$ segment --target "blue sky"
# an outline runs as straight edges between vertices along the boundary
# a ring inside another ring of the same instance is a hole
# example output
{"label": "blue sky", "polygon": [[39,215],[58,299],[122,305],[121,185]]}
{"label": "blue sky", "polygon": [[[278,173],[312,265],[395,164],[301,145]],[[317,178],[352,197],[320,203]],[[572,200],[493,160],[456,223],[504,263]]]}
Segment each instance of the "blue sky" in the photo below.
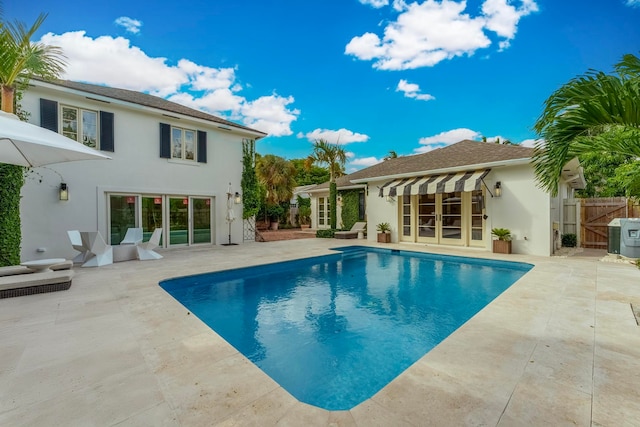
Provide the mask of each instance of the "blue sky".
{"label": "blue sky", "polygon": [[412,2],[400,0],[299,0],[167,1],[141,2],[114,0],[99,2],[68,0],[61,2],[4,0],[4,20],[21,20],[30,26],[41,12],[50,14],[34,39],[62,47],[70,62],[63,78],[151,93],[268,132],[270,136],[258,142],[258,152],[292,158],[307,157],[314,139],[322,138],[343,144],[349,154],[348,172],[379,162],[390,150],[406,156],[463,140],[498,137],[531,146],[536,135],[531,130],[546,98],[562,84],[591,68],[607,71],[627,53],[640,54],[640,0],[433,0]]}

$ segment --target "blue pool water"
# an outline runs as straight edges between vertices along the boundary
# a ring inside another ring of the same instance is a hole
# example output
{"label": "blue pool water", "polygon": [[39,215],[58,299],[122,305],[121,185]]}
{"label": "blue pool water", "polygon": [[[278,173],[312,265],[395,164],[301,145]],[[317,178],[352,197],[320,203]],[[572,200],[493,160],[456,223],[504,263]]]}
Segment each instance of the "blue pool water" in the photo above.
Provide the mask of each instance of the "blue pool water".
{"label": "blue pool water", "polygon": [[527,272],[532,266],[527,264],[349,246],[332,255],[172,279],[160,283],[163,288],[300,401],[330,410],[348,410],[369,398],[444,339]]}

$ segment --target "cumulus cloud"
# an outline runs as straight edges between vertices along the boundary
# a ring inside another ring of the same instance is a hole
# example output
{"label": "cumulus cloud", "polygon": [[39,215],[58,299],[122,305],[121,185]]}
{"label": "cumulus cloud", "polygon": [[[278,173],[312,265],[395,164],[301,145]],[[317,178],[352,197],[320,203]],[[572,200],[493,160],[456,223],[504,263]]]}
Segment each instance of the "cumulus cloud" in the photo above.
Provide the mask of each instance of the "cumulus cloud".
{"label": "cumulus cloud", "polygon": [[244,86],[237,81],[236,68],[214,68],[197,64],[187,59],[181,59],[174,65],[169,64],[166,58],[149,56],[139,48],[131,45],[130,41],[123,37],[100,36],[96,38],[88,37],[84,31],[76,31],[57,35],[49,33],[40,38],[42,43],[61,47],[68,59],[68,66],[62,78],[149,93],[178,103],[245,124],[274,136],[292,135],[291,123],[298,118],[300,111],[291,107],[295,99],[274,94],[250,100],[239,94]]}
{"label": "cumulus cloud", "polygon": [[128,32],[134,34],[138,34],[143,23],[139,20],[123,16],[118,18],[114,22],[115,24],[124,28]]}
{"label": "cumulus cloud", "polygon": [[457,129],[449,130],[433,136],[424,137],[419,140],[420,147],[414,149],[414,152],[419,153],[424,153],[432,150],[438,148],[453,144],[462,140],[469,139],[473,140],[481,136],[480,133],[466,128],[459,128]]}
{"label": "cumulus cloud", "polygon": [[407,82],[407,80],[401,79],[397,86],[396,91],[404,92],[404,96],[410,98],[426,101],[434,100],[436,98],[429,94],[421,94],[419,85]]}
{"label": "cumulus cloud", "polygon": [[444,60],[467,55],[473,55],[477,50],[489,47],[492,43],[485,31],[493,32],[499,37],[498,46],[500,50],[507,48],[517,31],[517,26],[521,18],[539,10],[534,0],[519,0],[519,7],[513,6],[511,0],[487,0],[482,4],[481,13],[474,17],[465,12],[466,1],[457,2],[452,0],[427,0],[421,3],[416,2],[408,4],[401,0],[393,2],[393,7],[399,14],[396,19],[385,27],[382,37],[372,32],[367,32],[352,39],[345,48],[345,54],[351,55],[361,60],[375,60],[373,64],[374,68],[385,70],[402,70],[433,66]]}
{"label": "cumulus cloud", "polygon": [[534,147],[538,141],[542,141],[543,140],[535,139],[527,139],[523,141],[518,144],[525,147]]}
{"label": "cumulus cloud", "polygon": [[632,7],[640,7],[640,0],[626,0],[626,5]]}
{"label": "cumulus cloud", "polygon": [[364,134],[357,133],[343,128],[338,130],[320,129],[316,129],[305,134],[301,133],[296,134],[298,138],[306,138],[312,142],[316,140],[322,139],[330,143],[334,143],[347,144],[355,142],[365,142],[369,140],[369,136]]}
{"label": "cumulus cloud", "polygon": [[380,8],[389,4],[389,0],[359,0],[361,4],[369,5],[375,8]]}
{"label": "cumulus cloud", "polygon": [[379,159],[375,157],[365,157],[363,158],[357,158],[355,159],[350,161],[350,165],[354,166],[367,167],[372,166],[381,162],[382,162],[382,159]]}

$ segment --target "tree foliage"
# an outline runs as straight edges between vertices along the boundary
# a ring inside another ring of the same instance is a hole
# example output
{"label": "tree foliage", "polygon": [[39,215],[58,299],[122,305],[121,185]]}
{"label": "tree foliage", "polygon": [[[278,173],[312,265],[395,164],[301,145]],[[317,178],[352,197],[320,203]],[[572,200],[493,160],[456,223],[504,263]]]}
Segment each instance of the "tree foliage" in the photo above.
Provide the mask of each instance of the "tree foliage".
{"label": "tree foliage", "polygon": [[281,157],[270,154],[258,158],[256,165],[256,172],[259,180],[266,190],[266,201],[267,205],[271,205],[278,204],[282,202],[287,202],[293,197],[293,190],[296,185],[295,177],[296,171],[292,163]]}
{"label": "tree foliage", "polygon": [[344,148],[336,144],[331,144],[324,140],[320,139],[313,142],[313,152],[308,156],[307,161],[308,168],[315,164],[327,165],[330,175],[330,227],[335,230],[337,222],[337,189],[335,179],[344,174],[344,167],[347,157]]}
{"label": "tree foliage", "polygon": [[247,219],[256,216],[260,209],[260,192],[258,180],[256,173],[255,162],[255,141],[250,139],[243,139],[243,168],[241,181],[243,208],[243,219]]}
{"label": "tree foliage", "polygon": [[297,185],[302,186],[306,185],[319,184],[329,181],[330,175],[328,168],[319,166],[312,164],[307,166],[307,159],[292,159],[291,162],[294,166],[296,170],[295,178]]}
{"label": "tree foliage", "polygon": [[543,111],[533,128],[542,139],[535,146],[533,161],[537,180],[540,186],[556,195],[563,166],[572,158],[589,153],[609,152],[640,158],[640,58],[627,53],[615,67],[615,74],[608,74],[601,71],[592,70],[571,80],[556,91],[545,102]]}

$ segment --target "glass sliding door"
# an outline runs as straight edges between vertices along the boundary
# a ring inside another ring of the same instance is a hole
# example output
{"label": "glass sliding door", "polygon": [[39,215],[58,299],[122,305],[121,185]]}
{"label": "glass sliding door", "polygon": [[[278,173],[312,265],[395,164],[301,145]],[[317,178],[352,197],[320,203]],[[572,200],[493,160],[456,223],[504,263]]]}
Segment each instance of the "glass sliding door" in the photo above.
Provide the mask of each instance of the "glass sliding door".
{"label": "glass sliding door", "polygon": [[109,244],[116,245],[120,244],[129,228],[133,228],[137,226],[137,211],[138,197],[134,195],[110,195],[109,198]]}
{"label": "glass sliding door", "polygon": [[[142,212],[143,241],[148,241],[156,228],[163,228],[163,198],[160,196],[142,196],[141,200]],[[161,236],[161,246],[165,236]]]}
{"label": "glass sliding door", "polygon": [[444,193],[441,195],[442,199],[442,213],[441,230],[443,243],[453,243],[453,241],[462,242],[462,192],[452,192],[450,193]]}
{"label": "glass sliding door", "polygon": [[185,245],[189,243],[189,198],[186,196],[180,196],[176,197],[168,197],[169,237],[168,242],[170,246],[177,245]]}
{"label": "glass sliding door", "polygon": [[192,205],[193,227],[193,233],[191,241],[193,244],[204,243],[211,243],[212,239],[211,218],[211,198],[191,198]]}

